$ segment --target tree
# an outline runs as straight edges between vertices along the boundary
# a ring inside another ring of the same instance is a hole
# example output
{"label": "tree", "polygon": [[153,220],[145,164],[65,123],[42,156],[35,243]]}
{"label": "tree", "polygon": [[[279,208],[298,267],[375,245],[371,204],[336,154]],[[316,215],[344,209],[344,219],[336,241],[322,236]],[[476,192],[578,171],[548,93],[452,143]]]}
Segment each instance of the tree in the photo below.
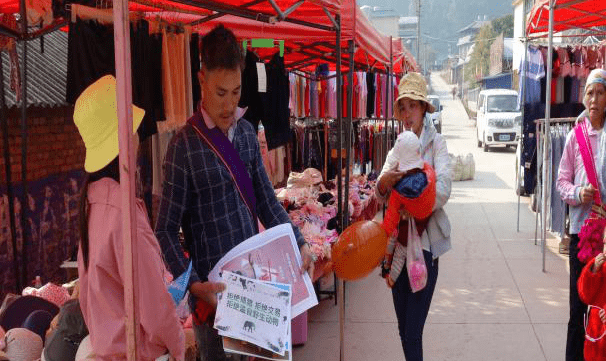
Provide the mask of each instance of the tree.
{"label": "tree", "polygon": [[492,43],[493,34],[491,25],[487,24],[481,28],[476,38],[474,48],[469,61],[465,68],[465,80],[473,82],[477,80],[480,76],[484,76],[488,74],[490,65],[490,47]]}
{"label": "tree", "polygon": [[505,38],[509,37],[513,37],[513,15],[511,14],[494,20],[489,24],[482,27],[476,38],[474,49],[469,62],[465,68],[465,80],[470,81],[477,81],[480,77],[488,75],[490,67],[490,49],[496,37],[503,33]]}
{"label": "tree", "polygon": [[505,38],[512,38],[514,33],[514,19],[512,14],[496,19],[491,22],[494,37],[499,36],[502,32]]}

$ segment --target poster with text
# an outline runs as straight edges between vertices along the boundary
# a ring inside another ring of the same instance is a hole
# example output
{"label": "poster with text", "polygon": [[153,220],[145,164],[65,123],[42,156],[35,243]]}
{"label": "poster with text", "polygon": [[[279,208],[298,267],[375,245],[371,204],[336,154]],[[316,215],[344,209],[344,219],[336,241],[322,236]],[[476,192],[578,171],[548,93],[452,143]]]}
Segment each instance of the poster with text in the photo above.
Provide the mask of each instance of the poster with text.
{"label": "poster with text", "polygon": [[267,230],[242,242],[227,253],[211,271],[208,277],[210,281],[221,282],[221,271],[230,271],[254,279],[292,285],[292,307],[291,314],[293,318],[304,312],[318,303],[312,282],[307,272],[301,274],[302,261],[291,224],[283,224]]}
{"label": "poster with text", "polygon": [[290,286],[285,284],[279,288],[265,282],[239,275],[225,270],[222,274],[222,280],[226,285],[226,289],[219,296],[214,326],[218,330],[220,335],[248,342],[280,355],[284,356],[290,342],[288,331],[290,324],[291,297]]}

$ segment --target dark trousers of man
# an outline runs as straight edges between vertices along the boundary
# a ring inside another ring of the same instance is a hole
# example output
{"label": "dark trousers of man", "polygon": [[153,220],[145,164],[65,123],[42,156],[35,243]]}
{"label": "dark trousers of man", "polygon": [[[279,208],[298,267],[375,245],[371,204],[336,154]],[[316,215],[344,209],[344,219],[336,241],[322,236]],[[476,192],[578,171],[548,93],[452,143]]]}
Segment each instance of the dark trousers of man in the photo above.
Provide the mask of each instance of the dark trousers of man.
{"label": "dark trousers of man", "polygon": [[570,318],[568,324],[566,351],[566,361],[584,361],[583,353],[584,349],[585,332],[584,327],[584,317],[587,307],[581,300],[578,293],[577,283],[584,266],[577,257],[579,250],[578,246],[579,238],[577,234],[571,235],[569,254],[570,278],[570,293],[569,297],[570,313]]}
{"label": "dark trousers of man", "polygon": [[194,325],[194,330],[196,338],[196,342],[199,350],[200,361],[245,361],[249,358],[246,356],[229,353],[225,353],[223,348],[221,336],[219,336],[217,331],[213,327],[206,324]]}
{"label": "dark trousers of man", "polygon": [[423,361],[422,337],[424,327],[437,281],[438,271],[438,259],[432,261],[432,253],[423,251],[428,273],[428,277],[426,286],[423,290],[413,293],[411,289],[407,269],[403,269],[392,290],[394,305],[398,321],[399,331],[406,361]]}

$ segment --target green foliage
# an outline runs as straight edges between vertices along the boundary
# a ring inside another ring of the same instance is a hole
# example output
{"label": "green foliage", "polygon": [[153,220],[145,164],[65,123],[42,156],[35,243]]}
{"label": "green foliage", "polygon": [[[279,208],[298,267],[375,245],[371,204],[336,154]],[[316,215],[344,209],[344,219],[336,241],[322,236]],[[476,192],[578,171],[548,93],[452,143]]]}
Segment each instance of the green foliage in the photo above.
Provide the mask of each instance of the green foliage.
{"label": "green foliage", "polygon": [[480,76],[484,76],[488,74],[490,65],[490,47],[493,41],[493,34],[491,25],[489,24],[482,27],[476,38],[474,49],[469,62],[465,68],[465,80],[467,81],[474,82],[478,80]]}
{"label": "green foliage", "polygon": [[493,38],[503,33],[505,38],[512,38],[514,33],[514,18],[512,14],[510,14],[503,17],[496,19],[491,22],[493,31]]}
{"label": "green foliage", "polygon": [[479,80],[481,76],[487,76],[490,68],[490,48],[496,38],[503,32],[504,38],[513,37],[513,15],[510,14],[494,20],[489,24],[482,27],[476,38],[474,49],[469,62],[465,68],[465,80],[467,81],[474,82]]}

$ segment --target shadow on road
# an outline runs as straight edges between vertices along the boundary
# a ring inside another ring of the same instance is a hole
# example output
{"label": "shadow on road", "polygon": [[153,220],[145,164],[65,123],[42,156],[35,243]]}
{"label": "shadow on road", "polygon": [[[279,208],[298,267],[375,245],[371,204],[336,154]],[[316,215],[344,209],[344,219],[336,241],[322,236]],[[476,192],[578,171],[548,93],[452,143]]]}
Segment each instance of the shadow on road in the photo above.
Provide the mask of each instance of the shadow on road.
{"label": "shadow on road", "polygon": [[503,146],[498,146],[500,147],[491,147],[489,148],[489,152],[498,153],[514,153],[516,152],[516,148],[511,148]]}
{"label": "shadow on road", "polygon": [[473,181],[453,182],[453,192],[455,187],[463,189],[472,188],[495,189],[511,189],[513,193],[513,189],[504,182],[498,175],[493,172],[485,172],[476,170],[475,177]]}

